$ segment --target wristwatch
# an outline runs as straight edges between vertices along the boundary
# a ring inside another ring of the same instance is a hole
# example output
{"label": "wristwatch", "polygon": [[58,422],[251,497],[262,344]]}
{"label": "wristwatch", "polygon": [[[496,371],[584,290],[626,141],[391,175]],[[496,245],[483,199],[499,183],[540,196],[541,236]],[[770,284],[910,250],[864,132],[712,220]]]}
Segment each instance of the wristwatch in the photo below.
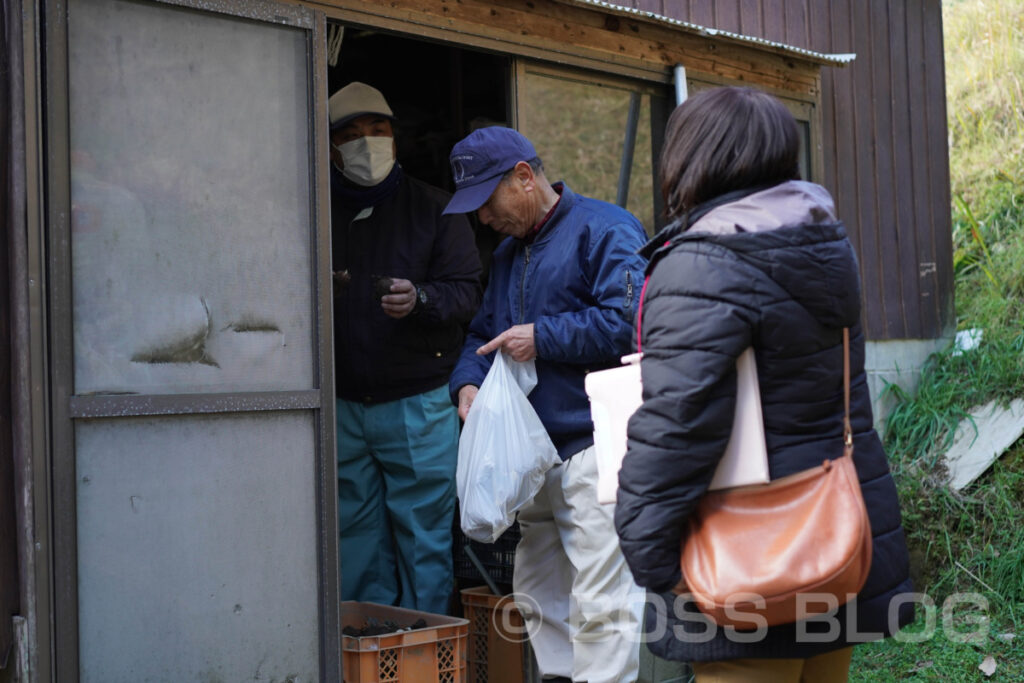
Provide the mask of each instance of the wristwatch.
{"label": "wristwatch", "polygon": [[416,295],[419,303],[425,306],[428,302],[428,296],[425,290],[421,286],[416,286]]}

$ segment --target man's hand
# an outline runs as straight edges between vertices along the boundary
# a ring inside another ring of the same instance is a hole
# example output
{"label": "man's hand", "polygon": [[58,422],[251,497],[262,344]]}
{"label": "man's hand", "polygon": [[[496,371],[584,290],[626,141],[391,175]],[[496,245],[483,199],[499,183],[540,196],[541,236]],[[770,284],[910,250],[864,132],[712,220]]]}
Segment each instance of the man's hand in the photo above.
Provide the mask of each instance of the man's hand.
{"label": "man's hand", "polygon": [[390,293],[381,298],[381,305],[383,310],[388,316],[398,319],[405,317],[413,310],[416,300],[416,289],[411,281],[404,279],[393,278]]}
{"label": "man's hand", "polygon": [[534,323],[515,325],[506,330],[493,339],[477,349],[476,354],[485,355],[500,348],[504,354],[519,362],[530,360],[536,357],[536,351],[534,335]]}
{"label": "man's hand", "polygon": [[477,386],[471,385],[464,385],[459,389],[458,398],[458,414],[461,420],[465,421],[468,415],[471,406],[479,390]]}

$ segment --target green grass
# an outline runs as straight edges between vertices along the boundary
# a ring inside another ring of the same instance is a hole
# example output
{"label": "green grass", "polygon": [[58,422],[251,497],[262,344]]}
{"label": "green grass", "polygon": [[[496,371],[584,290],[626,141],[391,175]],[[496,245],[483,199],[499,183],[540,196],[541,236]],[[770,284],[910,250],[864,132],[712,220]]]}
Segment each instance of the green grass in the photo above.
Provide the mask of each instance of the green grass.
{"label": "green grass", "polygon": [[[917,621],[904,632],[925,635],[919,643],[892,639],[856,648],[851,681],[1024,681],[1024,441],[1018,441],[992,468],[961,493],[945,487],[946,474],[941,456],[950,446],[955,428],[973,408],[993,400],[1004,402],[1024,395],[1024,92],[1024,0],[943,0],[949,125],[954,261],[958,329],[981,328],[984,340],[977,349],[958,355],[950,349],[934,354],[924,369],[919,389],[913,397],[891,385],[897,404],[886,423],[886,444],[902,503],[915,587],[937,603],[937,610],[919,610]],[[941,605],[961,595],[974,595],[987,606],[962,605],[943,621]],[[996,671],[988,678],[978,667],[990,655],[996,663]]]}
{"label": "green grass", "polygon": [[[1008,642],[998,637],[1005,633],[1000,624],[989,623],[988,634],[973,641],[963,632],[957,633],[957,614],[953,611],[951,622],[954,628],[954,638],[947,637],[940,605],[930,611],[931,627],[926,629],[924,617],[903,631],[913,637],[928,638],[919,643],[899,642],[895,639],[857,648],[850,678],[850,682],[877,683],[888,681],[942,681],[949,683],[986,680],[996,682],[1024,680],[1020,646],[1016,639]],[[997,669],[989,679],[978,668],[988,655],[994,658]],[[959,625],[970,633],[978,629],[976,624]],[[965,609],[964,618],[973,619],[978,616]]]}
{"label": "green grass", "polygon": [[1018,0],[945,0],[943,4],[944,36],[946,60],[947,108],[951,146],[951,179],[955,196],[960,196],[980,214],[987,214],[1005,204],[1006,194],[1015,184],[1018,191],[1024,176],[1024,18],[1024,4]]}
{"label": "green grass", "polygon": [[[922,642],[903,642],[898,638],[857,647],[850,681],[918,680],[923,681],[1024,681],[1024,531],[1020,502],[1024,496],[1024,448],[1020,444],[966,491],[958,495],[936,483],[933,470],[923,465],[907,467],[897,479],[904,506],[904,520],[911,552],[911,566],[917,590],[927,593],[937,606],[934,610],[919,609],[917,621],[902,632],[920,638]],[[995,660],[997,671],[988,679],[977,668],[988,655]],[[947,606],[945,619],[941,610]]]}

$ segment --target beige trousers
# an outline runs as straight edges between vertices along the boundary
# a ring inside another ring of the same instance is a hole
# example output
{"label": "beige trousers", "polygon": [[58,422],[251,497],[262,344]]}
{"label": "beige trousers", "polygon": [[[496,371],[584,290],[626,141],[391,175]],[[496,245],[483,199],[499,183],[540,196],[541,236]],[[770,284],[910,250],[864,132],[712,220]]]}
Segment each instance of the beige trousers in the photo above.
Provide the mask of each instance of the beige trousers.
{"label": "beige trousers", "polygon": [[625,683],[635,681],[639,673],[640,634],[645,592],[637,587],[621,553],[613,521],[614,505],[601,505],[596,498],[597,469],[593,446],[548,471],[544,485],[532,501],[519,512],[521,539],[516,550],[513,584],[542,676],[564,676],[590,683]]}
{"label": "beige trousers", "polygon": [[692,667],[696,675],[696,683],[846,683],[853,649],[850,647],[805,659],[743,659],[715,662],[693,662]]}

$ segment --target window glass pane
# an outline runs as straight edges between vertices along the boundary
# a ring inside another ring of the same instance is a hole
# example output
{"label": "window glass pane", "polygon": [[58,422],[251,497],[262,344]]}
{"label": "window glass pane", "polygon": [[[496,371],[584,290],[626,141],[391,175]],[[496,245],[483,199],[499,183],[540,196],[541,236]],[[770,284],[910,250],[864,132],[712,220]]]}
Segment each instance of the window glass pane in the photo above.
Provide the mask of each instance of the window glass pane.
{"label": "window glass pane", "polygon": [[82,0],[69,6],[69,49],[74,356],[76,392],[178,392],[313,389],[313,372],[308,63],[306,34],[303,30],[162,5],[115,0]]}
{"label": "window glass pane", "polygon": [[242,680],[244,672],[263,681],[318,681],[318,592],[315,496],[310,494],[314,473],[315,429],[311,412],[285,412],[235,416],[113,419],[78,422],[75,429],[80,667],[82,682]]}
{"label": "window glass pane", "polygon": [[[533,142],[544,164],[546,174],[551,181],[564,180],[575,192],[614,203],[616,199],[630,104],[630,90],[598,82],[587,82],[527,70],[519,79],[519,130]],[[649,232],[654,226],[653,178],[651,155],[650,96],[642,94],[636,141],[631,172],[627,208],[638,217]]]}

